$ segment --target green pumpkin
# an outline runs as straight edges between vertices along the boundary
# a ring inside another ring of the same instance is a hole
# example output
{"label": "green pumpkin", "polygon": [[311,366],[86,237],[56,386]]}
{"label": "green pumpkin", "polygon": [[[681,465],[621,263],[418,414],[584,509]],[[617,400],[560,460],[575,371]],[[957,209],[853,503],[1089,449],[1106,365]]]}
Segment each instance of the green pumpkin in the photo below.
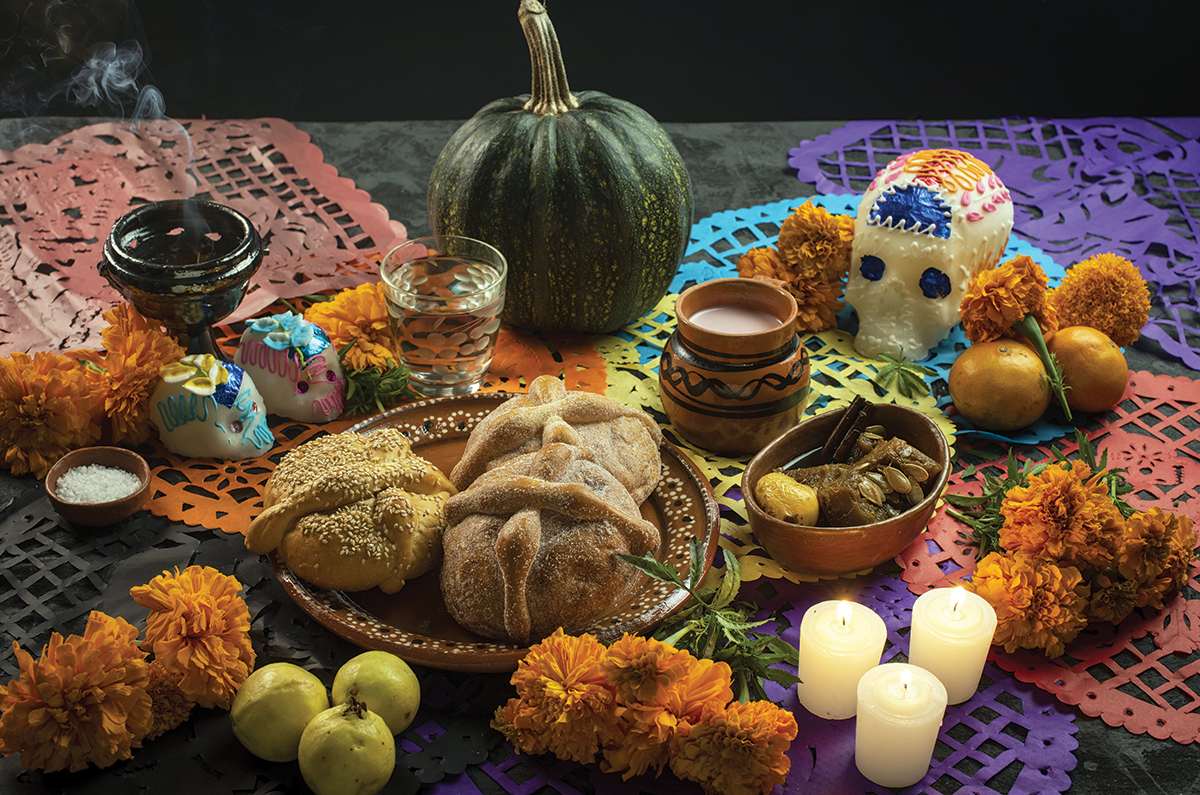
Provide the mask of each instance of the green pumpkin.
{"label": "green pumpkin", "polygon": [[633,104],[595,91],[570,92],[552,23],[539,0],[522,0],[517,14],[530,49],[533,78],[531,94],[491,102],[455,132],[439,156],[431,176],[428,195],[429,217],[434,233],[464,235],[491,243],[505,255],[509,267],[504,319],[513,324],[534,329],[609,332],[639,318],[661,299],[674,275],[688,239],[693,209],[690,180],[681,158],[664,130],[651,116]]}

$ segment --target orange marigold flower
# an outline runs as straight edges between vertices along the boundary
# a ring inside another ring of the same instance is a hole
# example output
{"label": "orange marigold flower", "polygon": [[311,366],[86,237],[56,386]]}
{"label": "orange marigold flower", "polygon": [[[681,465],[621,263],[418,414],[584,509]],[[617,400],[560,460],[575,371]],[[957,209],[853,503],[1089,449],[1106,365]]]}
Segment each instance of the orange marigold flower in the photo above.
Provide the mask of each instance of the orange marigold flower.
{"label": "orange marigold flower", "polygon": [[1000,530],[1000,544],[1005,549],[1055,561],[1061,560],[1099,570],[1114,566],[1123,528],[1123,518],[1109,497],[1107,487],[1101,477],[1080,460],[1068,464],[1055,463],[1028,478],[1028,485],[1013,487],[1006,495],[999,510],[1005,521]]}
{"label": "orange marigold flower", "polygon": [[842,305],[841,299],[842,287],[840,282],[833,283],[816,280],[805,280],[798,277],[786,283],[784,287],[797,301],[797,319],[795,329],[800,332],[819,332],[836,328],[836,316]]}
{"label": "orange marigold flower", "polygon": [[1116,624],[1121,623],[1132,611],[1136,606],[1138,591],[1137,583],[1119,576],[1104,573],[1095,575],[1090,579],[1091,591],[1088,607],[1088,618]]}
{"label": "orange marigold flower", "polygon": [[1150,299],[1148,286],[1135,265],[1127,259],[1112,253],[1101,253],[1078,263],[1068,270],[1060,286],[1050,294],[1050,302],[1057,311],[1062,326],[1088,326],[1101,330],[1119,346],[1129,345],[1136,341],[1149,318]]}
{"label": "orange marigold flower", "polygon": [[69,451],[95,443],[101,436],[100,422],[102,399],[98,380],[79,362],[63,354],[40,352],[32,356],[17,352],[0,359],[0,463],[15,475],[32,474],[42,479],[56,460]]}
{"label": "orange marigold flower", "polygon": [[976,273],[968,284],[960,305],[960,314],[965,333],[973,342],[985,342],[1013,336],[1013,326],[1029,315],[1034,315],[1045,336],[1058,329],[1057,317],[1046,301],[1047,279],[1042,269],[1029,257],[1022,254],[994,268],[982,270]]}
{"label": "orange marigold flower", "polygon": [[780,254],[794,276],[804,269],[809,273],[822,272],[825,281],[838,282],[849,269],[854,229],[854,220],[851,216],[834,214],[810,201],[796,207],[782,225],[777,243]]}
{"label": "orange marigold flower", "polygon": [[106,353],[100,364],[104,370],[103,381],[105,389],[104,410],[111,422],[113,441],[118,443],[139,444],[149,439],[151,429],[150,410],[150,397],[157,385],[162,367],[179,359],[185,354],[185,350],[156,323],[151,323],[127,303],[121,303],[106,311],[102,317],[110,324],[101,334]]}
{"label": "orange marigold flower", "polygon": [[609,682],[613,685],[619,702],[625,704],[643,703],[648,704],[656,703],[665,690],[686,673],[694,659],[690,654],[653,638],[647,638],[627,633],[609,647],[601,668]]}
{"label": "orange marigold flower", "polygon": [[13,651],[20,670],[18,677],[0,688],[0,755],[20,754],[21,767],[51,772],[63,770],[78,771],[91,764],[102,768],[131,757],[131,752],[151,728],[151,699],[147,692],[149,676],[145,655],[137,646],[137,629],[123,620],[94,610],[89,616],[83,636],[53,633],[37,661],[14,642]]}
{"label": "orange marigold flower", "polygon": [[156,662],[178,679],[178,687],[185,696],[200,706],[229,708],[238,689],[254,668],[255,654],[249,637],[250,621],[248,608],[240,593],[241,585],[237,579],[210,567],[190,566],[183,571],[164,572],[146,584],[132,588],[129,593],[135,602],[151,611],[147,619],[145,646],[153,651]]}
{"label": "orange marigold flower", "polygon": [[1024,553],[1003,554],[992,552],[978,563],[969,587],[989,602],[997,612],[997,627],[993,642],[1011,653],[1020,648],[1039,649],[1052,658],[1063,655],[1066,644],[1070,643],[1087,624],[1086,613],[1090,589],[1074,566],[1060,566],[1050,561],[1036,559]]}
{"label": "orange marigold flower", "polygon": [[693,657],[687,672],[668,689],[663,699],[663,705],[686,724],[696,724],[712,714],[720,711],[733,699],[732,684],[732,671],[726,662],[715,662],[709,659],[697,659]]}
{"label": "orange marigold flower", "polygon": [[497,710],[491,725],[503,734],[522,752],[535,754],[550,751],[561,759],[591,763],[600,747],[613,738],[615,721],[615,695],[602,670],[606,649],[590,633],[576,637],[565,634],[560,628],[547,638],[531,647],[510,680],[519,695]]}
{"label": "orange marigold flower", "polygon": [[341,291],[330,300],[314,304],[304,312],[305,319],[320,326],[328,335],[334,348],[340,351],[353,341],[353,345],[341,359],[353,371],[371,368],[386,369],[396,366],[398,358],[399,345],[392,332],[384,292],[385,286],[380,282],[371,282]]}
{"label": "orange marigold flower", "polygon": [[786,264],[780,256],[778,251],[769,247],[752,248],[741,256],[737,263],[737,270],[740,277],[747,278],[764,278],[785,281],[791,276]]}
{"label": "orange marigold flower", "polygon": [[744,278],[753,278],[768,282],[787,291],[795,298],[798,310],[796,328],[800,332],[819,332],[836,328],[836,316],[842,305],[842,279],[845,269],[835,273],[827,268],[822,261],[802,259],[794,263],[784,262],[776,250],[768,248],[758,248],[750,250],[738,260],[738,274]]}
{"label": "orange marigold flower", "polygon": [[811,278],[799,275],[786,280],[759,275],[752,278],[767,282],[788,292],[796,299],[797,309],[796,331],[814,333],[836,328],[837,313],[842,307],[842,282],[828,282],[818,277]]}
{"label": "orange marigold flower", "polygon": [[680,723],[679,718],[663,706],[651,704],[633,704],[626,706],[618,707],[615,740],[604,748],[601,768],[606,772],[620,772],[624,781],[643,774],[652,768],[659,774],[667,762],[672,740]]}
{"label": "orange marigold flower", "polygon": [[178,677],[166,669],[161,663],[151,662],[149,668],[149,682],[147,690],[151,698],[152,718],[152,727],[144,739],[152,740],[163,734],[176,728],[188,719],[194,706],[193,702],[183,694],[178,685]]}
{"label": "orange marigold flower", "polygon": [[1153,508],[1148,511],[1136,513],[1127,520],[1123,542],[1120,552],[1119,569],[1123,576],[1137,583],[1138,591],[1136,601],[1138,607],[1150,606],[1157,609],[1162,607],[1165,599],[1183,587],[1189,577],[1189,566],[1195,554],[1197,536],[1190,517]]}
{"label": "orange marigold flower", "polygon": [[757,701],[746,703],[733,703],[727,709],[713,714],[686,732],[680,732],[672,748],[670,768],[678,777],[699,783],[706,793],[725,795],[765,795],[785,780],[790,767],[787,751],[798,732],[796,721],[791,713],[769,702]]}
{"label": "orange marigold flower", "polygon": [[[723,710],[732,698],[732,672],[727,664],[706,659],[699,660],[688,652],[671,650],[669,682],[660,678],[657,687],[642,689],[651,696],[641,703],[619,708],[616,740],[605,749],[604,769],[609,772],[623,772],[626,779],[644,773],[652,767],[659,772],[667,760],[671,743],[677,731],[684,730],[706,718]],[[645,667],[649,672],[654,670],[647,661]],[[641,646],[648,651],[657,647]],[[621,673],[628,676],[627,669]]]}

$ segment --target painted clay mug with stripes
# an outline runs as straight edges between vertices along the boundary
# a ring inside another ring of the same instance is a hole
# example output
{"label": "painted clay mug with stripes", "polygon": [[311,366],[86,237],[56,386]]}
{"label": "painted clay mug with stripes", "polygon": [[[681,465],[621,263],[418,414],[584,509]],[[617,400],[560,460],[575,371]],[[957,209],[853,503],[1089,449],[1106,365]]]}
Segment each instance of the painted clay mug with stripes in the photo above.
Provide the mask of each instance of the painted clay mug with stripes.
{"label": "painted clay mug with stripes", "polygon": [[660,364],[660,390],[664,408],[675,429],[692,443],[709,451],[736,456],[754,453],[798,422],[809,387],[810,365],[808,352],[794,328],[798,308],[791,294],[767,282],[730,277],[697,284],[681,294],[676,307],[677,327],[664,348]]}

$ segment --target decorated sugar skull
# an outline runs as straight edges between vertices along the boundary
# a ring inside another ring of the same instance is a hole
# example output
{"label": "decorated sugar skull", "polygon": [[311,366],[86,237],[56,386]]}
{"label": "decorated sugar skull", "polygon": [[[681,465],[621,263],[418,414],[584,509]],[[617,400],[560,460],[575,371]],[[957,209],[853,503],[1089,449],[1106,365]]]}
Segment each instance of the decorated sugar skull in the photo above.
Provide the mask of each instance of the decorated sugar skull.
{"label": "decorated sugar skull", "polygon": [[338,355],[325,332],[318,326],[291,312],[251,320],[242,336],[235,361],[249,373],[264,399],[269,413],[308,422],[325,422],[337,418],[343,412],[345,381]]}
{"label": "decorated sugar skull", "polygon": [[959,303],[973,273],[996,264],[1004,252],[1013,223],[1013,209],[1009,191],[986,164],[961,150],[939,149],[918,151],[899,156],[877,174],[858,206],[846,298],[858,313],[859,329],[854,345],[861,354],[874,357],[884,353],[914,359],[923,358],[958,321]]}
{"label": "decorated sugar skull", "polygon": [[152,419],[165,446],[174,453],[189,457],[237,460],[266,454],[274,444],[273,435],[267,423],[264,402],[249,374],[236,364],[220,361],[210,354],[186,356],[162,369],[160,382],[151,397]]}

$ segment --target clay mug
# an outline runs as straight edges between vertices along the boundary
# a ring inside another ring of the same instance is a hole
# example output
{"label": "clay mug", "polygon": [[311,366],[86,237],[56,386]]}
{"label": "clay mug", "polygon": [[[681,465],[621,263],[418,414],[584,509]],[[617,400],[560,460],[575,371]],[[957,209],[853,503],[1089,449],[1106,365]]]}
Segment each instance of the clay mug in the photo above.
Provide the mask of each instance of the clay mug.
{"label": "clay mug", "polygon": [[[676,307],[677,327],[664,348],[659,369],[660,394],[667,414],[674,427],[690,442],[707,450],[733,456],[752,454],[798,423],[810,383],[810,365],[808,352],[794,328],[797,310],[794,298],[782,289],[763,281],[728,277],[697,284],[681,294]],[[698,314],[717,307],[728,307],[767,322],[739,327],[737,323],[715,324],[694,322]]]}

